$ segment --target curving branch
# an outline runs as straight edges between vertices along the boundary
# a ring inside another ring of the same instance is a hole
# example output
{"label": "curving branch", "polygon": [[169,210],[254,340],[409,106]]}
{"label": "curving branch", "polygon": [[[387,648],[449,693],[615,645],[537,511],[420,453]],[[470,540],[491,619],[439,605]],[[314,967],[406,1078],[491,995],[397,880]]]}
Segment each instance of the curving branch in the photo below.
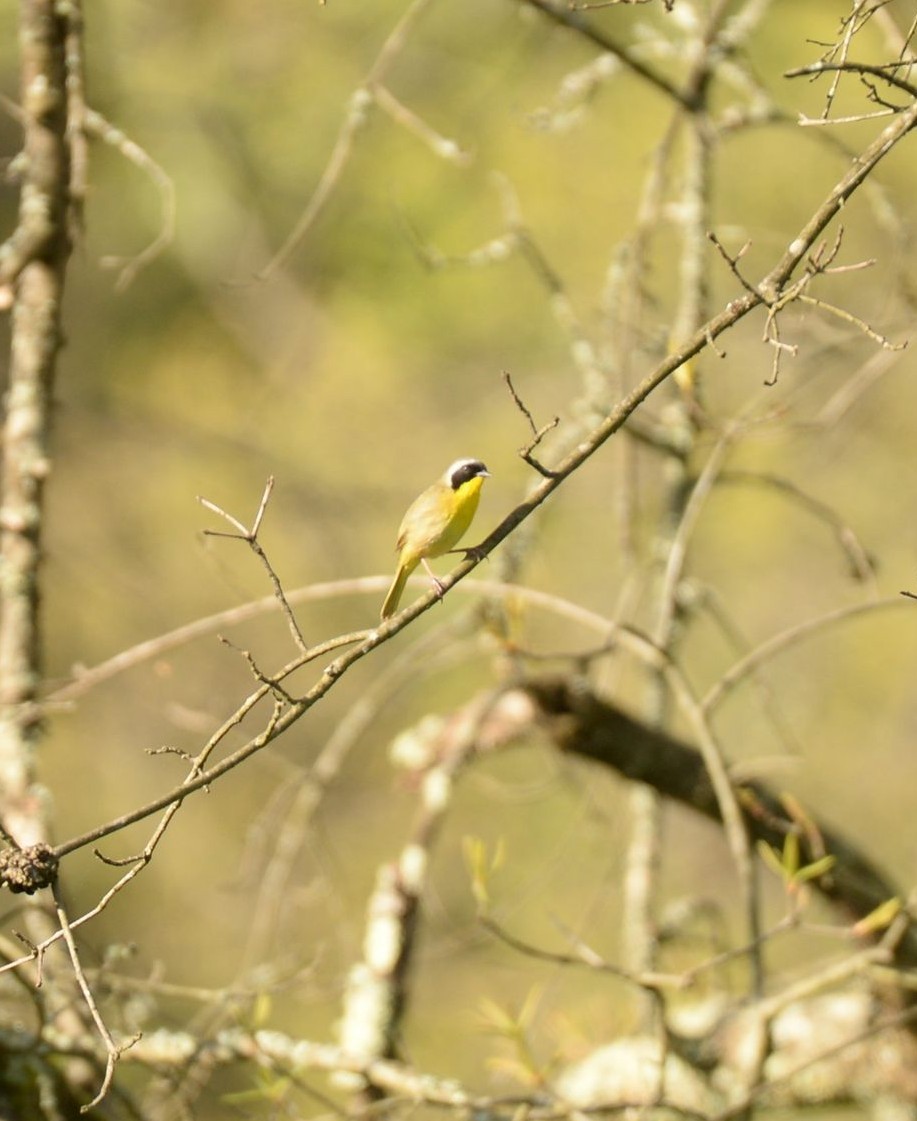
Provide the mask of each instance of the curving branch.
{"label": "curving branch", "polygon": [[[720,805],[701,753],[667,733],[639,722],[582,685],[556,677],[527,681],[520,687],[539,709],[542,726],[558,749],[600,762],[635,781],[651,784],[662,795],[714,820],[721,820]],[[804,860],[817,860],[826,852],[836,857],[832,868],[812,883],[823,896],[853,921],[864,918],[899,893],[894,885],[867,856],[834,828],[818,823],[812,831],[803,831],[800,841]],[[744,823],[751,838],[781,850],[787,835],[795,829],[782,802],[765,784],[757,781],[741,782]],[[897,947],[897,964],[903,967],[917,967],[917,930],[911,925],[906,928]]]}

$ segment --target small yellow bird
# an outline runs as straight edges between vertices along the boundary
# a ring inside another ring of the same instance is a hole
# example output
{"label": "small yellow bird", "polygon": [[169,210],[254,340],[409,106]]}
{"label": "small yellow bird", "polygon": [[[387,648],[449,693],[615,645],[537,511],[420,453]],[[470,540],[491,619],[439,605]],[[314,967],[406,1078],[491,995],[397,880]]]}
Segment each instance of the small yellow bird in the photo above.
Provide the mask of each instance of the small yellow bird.
{"label": "small yellow bird", "polygon": [[438,591],[442,594],[442,586],[428,565],[427,558],[441,556],[453,549],[470,525],[476,511],[483,482],[490,474],[482,461],[472,458],[461,458],[451,464],[440,479],[424,491],[410,506],[402,519],[396,544],[398,563],[395,577],[381,609],[381,620],[389,618],[396,610],[408,578],[420,562],[424,565]]}

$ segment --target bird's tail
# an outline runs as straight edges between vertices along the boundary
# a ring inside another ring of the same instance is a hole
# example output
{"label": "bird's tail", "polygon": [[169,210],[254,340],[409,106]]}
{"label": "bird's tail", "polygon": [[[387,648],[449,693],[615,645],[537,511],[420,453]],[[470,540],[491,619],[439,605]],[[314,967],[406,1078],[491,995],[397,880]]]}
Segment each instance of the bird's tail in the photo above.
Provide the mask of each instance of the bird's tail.
{"label": "bird's tail", "polygon": [[416,562],[412,565],[399,565],[392,583],[381,609],[381,620],[385,620],[395,613],[399,603],[408,578],[416,566]]}

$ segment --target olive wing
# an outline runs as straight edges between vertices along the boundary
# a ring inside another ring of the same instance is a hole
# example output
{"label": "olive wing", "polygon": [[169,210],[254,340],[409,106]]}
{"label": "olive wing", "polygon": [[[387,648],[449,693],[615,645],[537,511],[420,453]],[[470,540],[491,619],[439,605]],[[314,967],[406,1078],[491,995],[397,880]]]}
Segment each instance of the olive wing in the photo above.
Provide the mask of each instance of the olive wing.
{"label": "olive wing", "polygon": [[395,551],[418,557],[430,554],[448,529],[453,514],[454,494],[451,489],[440,484],[435,484],[426,490],[414,501],[405,514],[400,527]]}

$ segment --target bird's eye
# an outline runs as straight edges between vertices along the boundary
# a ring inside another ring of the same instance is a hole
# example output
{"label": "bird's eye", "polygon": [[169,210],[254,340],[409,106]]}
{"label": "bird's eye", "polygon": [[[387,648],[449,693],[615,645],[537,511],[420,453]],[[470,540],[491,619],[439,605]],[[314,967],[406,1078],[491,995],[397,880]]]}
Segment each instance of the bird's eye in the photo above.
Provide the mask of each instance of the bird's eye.
{"label": "bird's eye", "polygon": [[450,477],[451,485],[453,489],[457,489],[474,478],[487,473],[486,467],[482,461],[478,460],[467,460],[457,464]]}

